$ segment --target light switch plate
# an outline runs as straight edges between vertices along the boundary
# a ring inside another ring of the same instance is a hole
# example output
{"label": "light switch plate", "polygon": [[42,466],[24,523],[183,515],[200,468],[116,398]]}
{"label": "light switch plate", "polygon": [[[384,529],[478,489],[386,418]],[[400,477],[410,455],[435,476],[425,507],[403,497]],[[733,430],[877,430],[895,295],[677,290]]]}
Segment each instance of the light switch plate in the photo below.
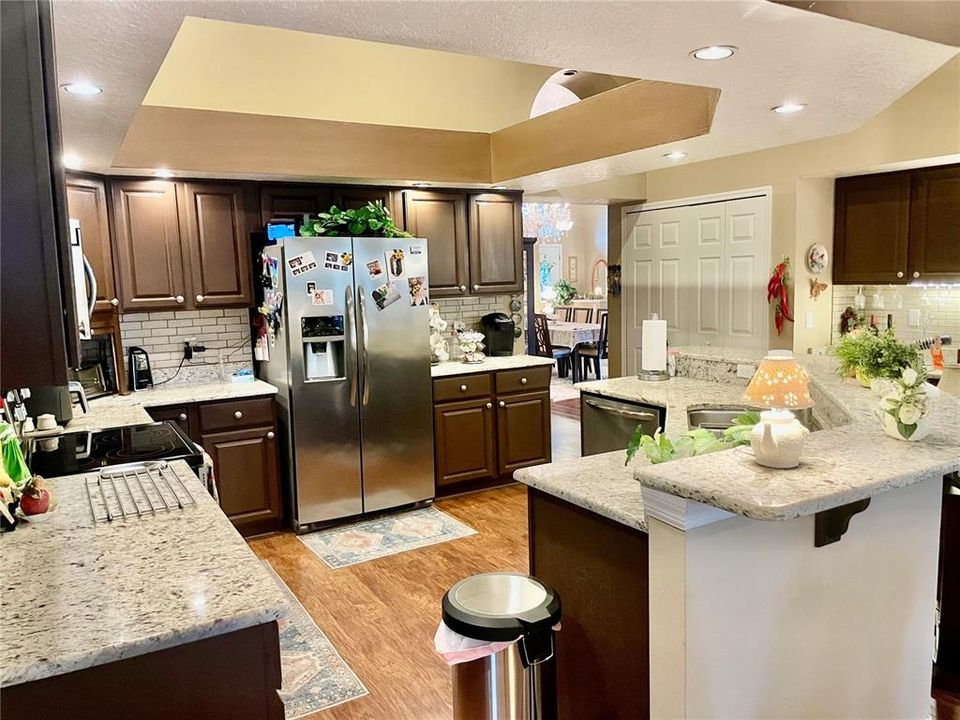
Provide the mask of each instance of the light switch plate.
{"label": "light switch plate", "polygon": [[753,376],[756,370],[755,366],[748,364],[737,364],[736,373],[738,378],[748,379],[752,379]]}
{"label": "light switch plate", "polygon": [[921,314],[919,309],[908,309],[908,325],[911,327],[919,327]]}
{"label": "light switch plate", "polygon": [[809,329],[814,327],[814,313],[811,311],[807,311],[805,314],[805,328]]}

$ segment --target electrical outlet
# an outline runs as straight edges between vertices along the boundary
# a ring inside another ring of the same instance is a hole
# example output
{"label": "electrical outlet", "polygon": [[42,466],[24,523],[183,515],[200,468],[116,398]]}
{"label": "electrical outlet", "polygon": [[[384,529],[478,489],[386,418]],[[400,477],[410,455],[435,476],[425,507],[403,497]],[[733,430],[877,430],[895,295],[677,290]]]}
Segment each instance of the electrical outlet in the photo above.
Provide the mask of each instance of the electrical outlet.
{"label": "electrical outlet", "polygon": [[919,327],[921,322],[921,314],[919,309],[908,309],[908,327]]}
{"label": "electrical outlet", "polygon": [[752,379],[756,369],[755,365],[747,364],[737,364],[736,369],[737,378]]}
{"label": "electrical outlet", "polygon": [[807,311],[805,314],[805,328],[809,329],[813,328],[815,324],[814,317],[814,313],[811,311]]}

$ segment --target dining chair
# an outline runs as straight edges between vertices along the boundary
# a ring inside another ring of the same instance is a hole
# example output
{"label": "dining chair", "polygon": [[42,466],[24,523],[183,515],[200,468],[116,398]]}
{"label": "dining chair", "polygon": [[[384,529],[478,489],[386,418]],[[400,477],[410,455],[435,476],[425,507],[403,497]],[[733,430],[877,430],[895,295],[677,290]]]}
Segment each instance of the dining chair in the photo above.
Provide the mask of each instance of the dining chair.
{"label": "dining chair", "polygon": [[573,364],[575,382],[586,378],[591,362],[592,362],[597,380],[601,379],[601,360],[607,358],[608,320],[608,312],[600,312],[600,332],[597,342],[578,343],[573,350]]}
{"label": "dining chair", "polygon": [[591,324],[593,320],[593,308],[587,307],[572,307],[571,310],[570,317],[568,317],[568,321]]}
{"label": "dining chair", "polygon": [[570,322],[572,317],[572,312],[574,308],[570,306],[555,306],[554,311],[555,315],[560,319],[565,322]]}
{"label": "dining chair", "polygon": [[552,358],[557,362],[558,374],[559,378],[566,378],[572,366],[571,348],[564,346],[553,346],[550,339],[550,335],[546,315],[542,314],[534,314],[534,320],[537,355]]}

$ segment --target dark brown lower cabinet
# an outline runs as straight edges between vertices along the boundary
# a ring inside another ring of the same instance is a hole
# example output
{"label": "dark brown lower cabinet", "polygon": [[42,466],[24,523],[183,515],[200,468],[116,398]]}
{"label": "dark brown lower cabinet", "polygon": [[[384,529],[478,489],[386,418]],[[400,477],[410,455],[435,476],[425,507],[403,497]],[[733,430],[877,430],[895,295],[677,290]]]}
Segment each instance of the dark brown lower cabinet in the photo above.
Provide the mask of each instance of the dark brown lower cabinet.
{"label": "dark brown lower cabinet", "polygon": [[630,720],[649,717],[649,617],[648,594],[648,534],[608,519],[530,487],[528,494],[530,573],[559,593],[562,607],[561,630],[557,633],[555,676],[558,720]]}
{"label": "dark brown lower cabinet", "polygon": [[275,621],[166,649],[27,683],[4,687],[0,706],[4,720],[42,720],[68,717],[72,720],[169,720],[173,718],[203,718],[207,720],[283,720],[284,708],[277,692],[281,685],[281,673],[278,626]]}
{"label": "dark brown lower cabinet", "polygon": [[476,489],[511,480],[514,470],[551,461],[551,440],[549,386],[550,368],[535,368],[439,378],[434,380],[434,415],[436,486],[438,496]]}
{"label": "dark brown lower cabinet", "polygon": [[152,419],[159,422],[164,421],[171,421],[175,423],[192,439],[198,437],[195,430],[195,424],[190,406],[185,405],[181,406],[168,406],[149,409],[149,413]]}

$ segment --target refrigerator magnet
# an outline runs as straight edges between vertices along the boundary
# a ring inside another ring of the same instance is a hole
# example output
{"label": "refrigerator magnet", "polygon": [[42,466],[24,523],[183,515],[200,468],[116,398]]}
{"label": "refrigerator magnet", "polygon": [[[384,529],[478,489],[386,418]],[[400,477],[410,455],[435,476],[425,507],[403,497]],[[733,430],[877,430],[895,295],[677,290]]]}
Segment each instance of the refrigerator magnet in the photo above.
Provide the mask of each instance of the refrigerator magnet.
{"label": "refrigerator magnet", "polygon": [[366,268],[371,279],[377,279],[383,277],[383,265],[379,259],[375,259],[366,263]]}
{"label": "refrigerator magnet", "polygon": [[287,263],[291,273],[295,277],[314,270],[318,267],[316,260],[312,251],[308,251],[290,258]]}
{"label": "refrigerator magnet", "polygon": [[326,252],[324,257],[325,263],[331,263],[331,264],[339,262],[339,255],[334,252]]}
{"label": "refrigerator magnet", "polygon": [[403,275],[404,267],[404,249],[396,248],[386,253],[386,259],[389,272],[391,278],[398,278]]}
{"label": "refrigerator magnet", "polygon": [[352,253],[345,252],[340,254],[339,259],[340,264],[342,265],[342,269],[345,271],[352,265],[353,257]]}
{"label": "refrigerator magnet", "polygon": [[379,311],[383,310],[400,298],[399,292],[397,290],[395,284],[391,282],[383,284],[373,291],[372,296]]}
{"label": "refrigerator magnet", "polygon": [[306,291],[308,296],[312,296],[316,291],[316,282],[310,281],[306,283]]}
{"label": "refrigerator magnet", "polygon": [[315,290],[312,294],[312,304],[315,306],[320,306],[333,305],[334,303],[333,289],[321,289],[319,290]]}
{"label": "refrigerator magnet", "polygon": [[411,256],[416,255],[420,255],[424,252],[422,246],[410,246],[409,250],[411,255]]}
{"label": "refrigerator magnet", "polygon": [[424,276],[413,277],[408,279],[409,292],[410,298],[410,305],[415,307],[427,305],[428,301],[428,291]]}

